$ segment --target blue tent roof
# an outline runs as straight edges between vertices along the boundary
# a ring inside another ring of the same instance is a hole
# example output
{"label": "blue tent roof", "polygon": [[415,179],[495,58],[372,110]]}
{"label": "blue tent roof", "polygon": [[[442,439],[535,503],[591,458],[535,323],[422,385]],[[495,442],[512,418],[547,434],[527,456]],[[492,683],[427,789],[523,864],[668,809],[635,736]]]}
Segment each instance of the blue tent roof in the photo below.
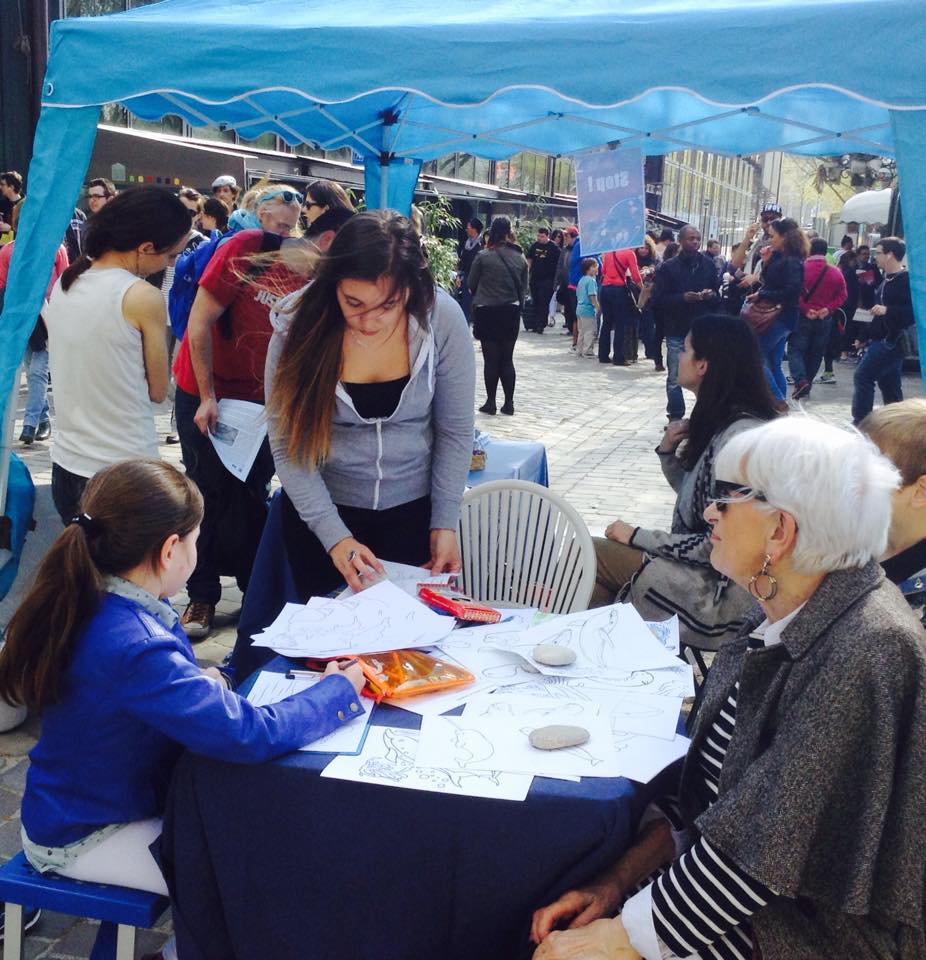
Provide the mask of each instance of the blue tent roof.
{"label": "blue tent roof", "polygon": [[[439,3],[360,0],[166,0],[122,14],[55,22],[45,104],[54,108],[119,101],[145,120],[176,113],[194,125],[223,122],[247,139],[272,131],[291,143],[306,142],[428,159],[459,150],[499,159],[525,149],[555,154],[582,150],[610,141],[642,143],[649,154],[690,146],[742,154],[784,148],[798,153],[893,152],[888,109],[926,108],[926,79],[918,56],[926,46],[926,19],[888,0],[743,0],[706,3],[701,0],[534,0],[449,0]],[[864,67],[873,39],[884,36],[890,49],[883,71]],[[839,48],[840,60],[820,56],[823,44]],[[106,70],[87,69],[104,58]]]}

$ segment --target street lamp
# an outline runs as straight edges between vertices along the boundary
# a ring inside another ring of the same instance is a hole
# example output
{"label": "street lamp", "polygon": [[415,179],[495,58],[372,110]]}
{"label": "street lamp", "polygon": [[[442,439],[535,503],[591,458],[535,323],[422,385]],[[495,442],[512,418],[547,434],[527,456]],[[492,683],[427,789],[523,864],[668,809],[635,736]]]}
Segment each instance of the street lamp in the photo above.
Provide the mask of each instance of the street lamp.
{"label": "street lamp", "polygon": [[708,229],[709,225],[708,220],[708,211],[712,202],[709,197],[705,197],[702,201],[703,212],[702,217],[702,235],[706,244],[708,238]]}

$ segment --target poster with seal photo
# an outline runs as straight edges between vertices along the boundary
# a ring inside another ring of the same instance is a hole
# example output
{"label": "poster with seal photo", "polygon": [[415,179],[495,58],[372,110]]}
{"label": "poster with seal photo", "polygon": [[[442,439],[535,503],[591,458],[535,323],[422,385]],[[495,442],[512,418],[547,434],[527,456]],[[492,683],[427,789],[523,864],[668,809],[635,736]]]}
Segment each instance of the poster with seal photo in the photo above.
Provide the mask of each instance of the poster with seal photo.
{"label": "poster with seal photo", "polygon": [[643,245],[645,231],[644,156],[641,148],[626,148],[582,155],[575,158],[578,216],[583,257],[610,251]]}

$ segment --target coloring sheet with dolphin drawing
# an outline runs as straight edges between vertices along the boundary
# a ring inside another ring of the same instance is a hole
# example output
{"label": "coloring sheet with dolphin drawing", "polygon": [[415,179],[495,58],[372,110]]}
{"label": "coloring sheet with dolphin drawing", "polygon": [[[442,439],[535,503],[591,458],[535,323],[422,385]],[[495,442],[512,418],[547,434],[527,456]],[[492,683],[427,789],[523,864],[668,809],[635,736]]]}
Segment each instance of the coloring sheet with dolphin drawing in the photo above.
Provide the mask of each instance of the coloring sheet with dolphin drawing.
{"label": "coloring sheet with dolphin drawing", "polygon": [[606,678],[549,676],[536,675],[496,689],[497,693],[537,694],[548,696],[570,696],[572,688],[588,690],[592,695],[604,695],[613,694],[620,690],[632,690],[641,694],[684,699],[694,697],[693,671],[690,665],[678,660],[675,666],[651,671],[634,671],[621,675],[613,674]]}
{"label": "coloring sheet with dolphin drawing", "polygon": [[371,726],[362,753],[358,756],[339,756],[326,767],[320,776],[363,783],[449,794],[519,801],[525,800],[532,781],[532,776],[489,769],[477,769],[455,763],[450,755],[438,759],[432,767],[419,763],[419,730]]}
{"label": "coloring sheet with dolphin drawing", "polygon": [[[616,604],[552,618],[517,634],[506,634],[486,642],[501,649],[518,654],[545,675],[606,677],[639,670],[650,670],[678,665],[678,660],[653,634],[631,604]],[[577,661],[567,666],[551,667],[537,663],[532,656],[533,649],[540,643],[567,646],[575,652]]]}
{"label": "coloring sheet with dolphin drawing", "polygon": [[[546,776],[616,777],[619,772],[609,717],[594,714],[590,705],[586,705],[586,712],[578,720],[576,715],[567,711],[560,713],[546,711],[544,717],[530,713],[507,715],[498,711],[491,716],[425,717],[422,722],[418,761],[425,765],[451,761],[464,769],[495,769]],[[530,745],[529,736],[534,729],[555,724],[584,727],[590,734],[589,741],[580,746],[554,750],[541,750]]]}
{"label": "coloring sheet with dolphin drawing", "polygon": [[431,646],[448,634],[455,625],[454,619],[437,614],[390,582],[384,581],[344,599],[311,598],[306,605],[286,604],[274,622],[261,633],[254,636],[254,645],[271,648],[285,657],[331,657],[339,655],[352,655]]}

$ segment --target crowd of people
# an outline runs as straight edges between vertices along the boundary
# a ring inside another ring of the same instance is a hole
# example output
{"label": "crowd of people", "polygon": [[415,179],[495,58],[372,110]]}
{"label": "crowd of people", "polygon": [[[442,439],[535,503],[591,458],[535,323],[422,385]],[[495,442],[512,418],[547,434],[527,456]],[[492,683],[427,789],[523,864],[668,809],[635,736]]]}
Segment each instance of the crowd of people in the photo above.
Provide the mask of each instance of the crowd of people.
{"label": "crowd of people", "polygon": [[[558,303],[577,358],[623,366],[639,362],[639,350],[666,372],[667,424],[655,454],[677,497],[669,531],[644,529],[617,518],[595,542],[597,573],[592,605],[629,602],[648,620],[678,615],[684,645],[714,654],[673,789],[648,807],[633,845],[606,871],[536,910],[531,928],[537,959],[584,958],[924,957],[925,844],[918,828],[926,811],[926,637],[895,584],[926,567],[926,400],[901,401],[901,338],[913,320],[903,240],[887,236],[877,243],[875,267],[848,246],[831,266],[823,244],[771,206],[726,258],[692,226],[648,237],[639,247],[584,257],[579,229],[541,230],[525,256],[505,217],[467,223],[456,298],[436,285],[415,223],[391,211],[358,212],[340,185],[318,180],[303,193],[286,184],[262,183],[241,195],[232,177],[221,176],[212,194],[90,182],[91,217],[71,221],[41,315],[48,345],[29,345],[30,388],[23,442],[35,441],[49,414],[31,388],[49,357],[56,398],[51,495],[64,525],[8,627],[0,658],[0,698],[43,712],[22,803],[23,849],[36,870],[165,893],[167,887],[149,847],[161,831],[166,787],[180,748],[234,763],[261,763],[324,736],[359,713],[360,668],[331,662],[321,682],[274,706],[255,707],[237,693],[234,669],[198,667],[190,643],[211,630],[222,574],[236,577],[246,604],[273,474],[281,480],[283,546],[299,598],[324,595],[345,582],[356,590],[388,560],[425,566],[434,574],[460,570],[456,525],[473,449],[476,338],[484,364],[485,414],[514,414],[514,347],[522,324],[539,336],[555,328]],[[798,400],[807,397],[821,364],[859,351],[850,432],[786,410],[785,348]],[[226,470],[210,442],[223,399],[264,406],[268,435],[244,479]],[[173,353],[174,407],[184,473],[159,460],[152,405],[168,397]],[[166,601],[185,587],[190,602],[179,616]],[[872,320],[863,324],[849,307],[868,302]],[[876,382],[886,405],[871,413]],[[683,388],[696,397],[687,419]]]}
{"label": "crowd of people", "polygon": [[[909,280],[904,264],[906,245],[899,237],[883,237],[874,252],[845,236],[836,255],[830,258],[826,241],[781,215],[781,207],[770,202],[725,258],[718,240],[709,240],[703,253],[701,231],[691,225],[647,233],[641,246],[583,257],[578,227],[554,230],[542,225],[526,253],[515,241],[508,218],[497,217],[484,235],[481,220],[468,220],[459,261],[461,304],[489,358],[485,361],[487,400],[479,412],[494,414],[496,385],[501,377],[506,400],[501,412],[514,413],[514,344],[523,320],[524,331],[541,334],[554,326],[558,307],[562,306],[564,330],[578,359],[597,357],[600,363],[628,366],[638,363],[641,343],[656,372],[666,372],[667,416],[670,422],[684,418],[686,405],[678,379],[678,358],[694,318],[720,312],[743,315],[757,334],[770,390],[780,412],[788,409],[788,384],[792,383],[791,401],[809,399],[814,383],[835,385],[834,361],[855,363],[852,420],[857,424],[873,409],[875,385],[879,386],[884,404],[902,400],[901,375],[907,335],[914,322]],[[786,356],[790,372],[787,378],[781,366]],[[473,300],[481,280],[480,300]]]}

